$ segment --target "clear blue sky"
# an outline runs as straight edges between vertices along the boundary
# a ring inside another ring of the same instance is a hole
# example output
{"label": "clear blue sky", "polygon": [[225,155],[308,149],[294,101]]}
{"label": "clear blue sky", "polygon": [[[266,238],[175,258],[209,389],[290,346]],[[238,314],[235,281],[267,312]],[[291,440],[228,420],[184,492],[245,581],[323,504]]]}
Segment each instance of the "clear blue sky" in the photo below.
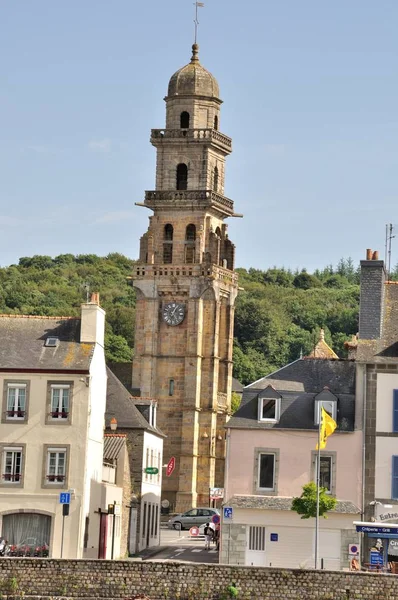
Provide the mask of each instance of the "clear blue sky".
{"label": "clear blue sky", "polygon": [[[312,269],[336,262],[343,256],[360,260],[368,247],[384,252],[385,223],[398,222],[398,0],[299,0],[251,0],[206,0],[200,12],[200,62],[218,78],[223,101],[220,130],[233,138],[234,151],[227,163],[226,195],[235,201],[235,208],[245,219],[229,219],[229,233],[237,248],[237,266],[264,268],[274,265]],[[48,0],[9,0],[0,3],[2,73],[0,95],[0,266],[5,266],[32,254],[93,253],[104,255],[115,250],[136,259],[140,236],[145,232],[150,212],[133,204],[143,201],[144,189],[154,189],[155,150],[149,143],[150,128],[164,127],[164,102],[168,81],[173,72],[189,61],[193,34],[193,5],[191,0],[82,0],[59,2]],[[392,263],[398,262],[398,241],[394,241]]]}

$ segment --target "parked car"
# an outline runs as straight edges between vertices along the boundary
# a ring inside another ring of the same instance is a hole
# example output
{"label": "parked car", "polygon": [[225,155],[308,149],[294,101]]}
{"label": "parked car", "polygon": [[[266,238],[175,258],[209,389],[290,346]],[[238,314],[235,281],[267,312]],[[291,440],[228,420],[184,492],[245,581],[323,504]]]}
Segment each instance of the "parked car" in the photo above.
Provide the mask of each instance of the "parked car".
{"label": "parked car", "polygon": [[171,518],[168,522],[168,527],[176,529],[188,529],[193,526],[199,527],[204,524],[211,521],[214,515],[221,515],[218,509],[206,507],[200,507],[198,508],[193,508],[183,513],[178,514]]}

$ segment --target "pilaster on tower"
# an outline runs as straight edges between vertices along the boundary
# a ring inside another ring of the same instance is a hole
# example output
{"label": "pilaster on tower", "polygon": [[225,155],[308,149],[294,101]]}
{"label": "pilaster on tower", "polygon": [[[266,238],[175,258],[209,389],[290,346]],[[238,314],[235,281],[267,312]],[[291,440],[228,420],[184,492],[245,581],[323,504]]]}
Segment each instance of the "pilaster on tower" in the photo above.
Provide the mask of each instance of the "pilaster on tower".
{"label": "pilaster on tower", "polygon": [[229,239],[225,219],[234,215],[233,201],[224,196],[225,168],[226,158],[232,151],[231,139],[219,131],[221,102],[217,80],[199,63],[198,46],[193,44],[191,62],[180,69],[171,77],[166,98],[166,128],[151,130],[151,142],[156,149],[156,189],[145,192],[144,206],[153,211],[148,230],[141,239],[139,260],[134,271],[134,285],[137,290],[136,336],[132,386],[141,388],[141,394],[158,398],[158,423],[167,435],[164,452],[166,462],[173,455],[176,459],[176,468],[171,478],[163,478],[162,498],[169,500],[177,511],[208,502],[209,487],[223,487],[224,449],[224,425],[230,411],[234,304],[238,287],[237,276],[234,271],[235,247]]}

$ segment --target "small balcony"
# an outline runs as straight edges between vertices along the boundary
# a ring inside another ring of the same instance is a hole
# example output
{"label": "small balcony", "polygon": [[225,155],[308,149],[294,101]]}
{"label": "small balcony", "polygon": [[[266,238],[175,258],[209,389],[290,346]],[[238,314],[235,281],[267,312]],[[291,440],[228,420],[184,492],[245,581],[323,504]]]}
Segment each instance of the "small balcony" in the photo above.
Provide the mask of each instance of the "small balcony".
{"label": "small balcony", "polygon": [[176,143],[180,144],[183,140],[209,145],[210,144],[214,145],[227,154],[232,153],[232,139],[217,130],[208,128],[200,129],[180,129],[152,129],[150,141],[156,147],[166,142],[169,144],[172,143]]}

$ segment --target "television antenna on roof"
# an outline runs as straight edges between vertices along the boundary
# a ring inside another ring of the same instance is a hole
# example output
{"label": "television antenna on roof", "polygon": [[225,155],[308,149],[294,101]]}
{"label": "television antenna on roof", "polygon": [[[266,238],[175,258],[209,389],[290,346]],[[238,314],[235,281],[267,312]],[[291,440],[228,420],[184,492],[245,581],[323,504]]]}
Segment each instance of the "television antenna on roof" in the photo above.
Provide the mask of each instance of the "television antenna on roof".
{"label": "television antenna on roof", "polygon": [[385,248],[385,263],[386,267],[387,279],[389,279],[390,272],[391,268],[391,242],[396,236],[392,234],[395,230],[396,226],[390,223],[386,225]]}

